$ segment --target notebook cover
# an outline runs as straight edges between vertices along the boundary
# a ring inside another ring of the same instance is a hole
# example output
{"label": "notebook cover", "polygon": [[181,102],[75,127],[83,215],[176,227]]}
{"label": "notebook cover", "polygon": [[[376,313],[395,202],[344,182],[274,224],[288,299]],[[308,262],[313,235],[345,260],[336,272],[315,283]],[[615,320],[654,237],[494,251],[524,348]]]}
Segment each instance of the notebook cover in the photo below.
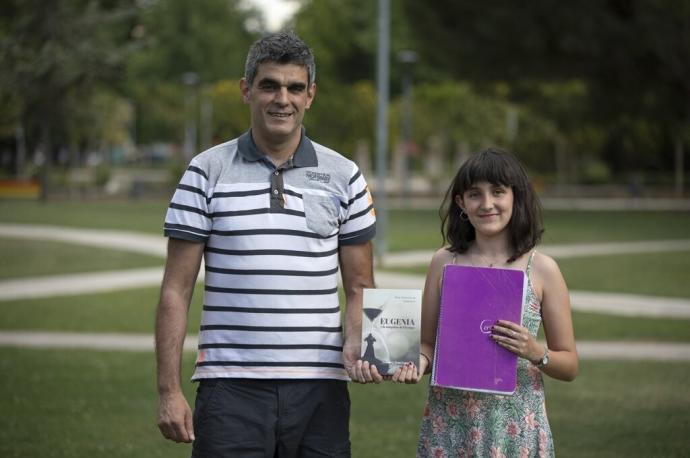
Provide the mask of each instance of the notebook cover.
{"label": "notebook cover", "polygon": [[431,384],[436,386],[501,394],[511,394],[515,391],[517,374],[517,356],[500,346],[491,339],[491,326],[500,319],[521,323],[526,288],[526,275],[522,270],[446,265],[443,274],[439,317]]}

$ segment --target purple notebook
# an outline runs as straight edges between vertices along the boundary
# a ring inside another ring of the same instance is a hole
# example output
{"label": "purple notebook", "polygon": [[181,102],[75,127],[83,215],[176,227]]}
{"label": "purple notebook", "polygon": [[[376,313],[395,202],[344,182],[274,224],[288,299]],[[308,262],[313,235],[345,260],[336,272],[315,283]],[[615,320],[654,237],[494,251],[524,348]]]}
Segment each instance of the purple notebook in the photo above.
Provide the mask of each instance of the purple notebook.
{"label": "purple notebook", "polygon": [[526,275],[521,270],[446,265],[443,274],[439,318],[431,384],[437,386],[502,394],[512,394],[516,389],[517,366],[517,356],[496,344],[491,338],[491,326],[499,319],[521,323],[526,287]]}

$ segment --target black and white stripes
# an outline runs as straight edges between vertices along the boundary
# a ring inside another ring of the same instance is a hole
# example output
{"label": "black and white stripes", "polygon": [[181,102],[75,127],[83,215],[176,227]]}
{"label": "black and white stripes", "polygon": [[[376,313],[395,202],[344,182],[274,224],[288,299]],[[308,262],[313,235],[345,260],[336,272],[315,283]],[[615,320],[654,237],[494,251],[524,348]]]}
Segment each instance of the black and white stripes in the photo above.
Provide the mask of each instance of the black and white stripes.
{"label": "black and white stripes", "polygon": [[[194,379],[214,377],[275,378],[316,378],[347,379],[342,363],[342,344],[340,311],[337,292],[338,246],[349,243],[362,243],[371,239],[375,231],[375,219],[372,202],[364,178],[354,164],[338,154],[303,137],[290,167],[276,169],[269,161],[258,159],[245,135],[239,139],[218,146],[196,157],[182,178],[171,201],[165,224],[166,235],[204,243],[206,272],[202,322],[199,337],[199,352]],[[281,177],[282,207],[271,205],[271,180],[275,173]]]}

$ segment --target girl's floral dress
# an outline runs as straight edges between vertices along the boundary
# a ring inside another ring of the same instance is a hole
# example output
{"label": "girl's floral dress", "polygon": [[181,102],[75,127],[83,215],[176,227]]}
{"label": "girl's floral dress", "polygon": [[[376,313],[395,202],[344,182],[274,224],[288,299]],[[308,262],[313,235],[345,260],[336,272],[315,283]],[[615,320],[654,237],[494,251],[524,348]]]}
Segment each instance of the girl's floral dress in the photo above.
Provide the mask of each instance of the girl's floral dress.
{"label": "girl's floral dress", "polygon": [[[430,386],[422,422],[417,457],[550,457],[554,456],[552,436],[546,413],[543,381],[541,371],[527,360],[518,357],[517,386],[514,395],[499,395]],[[528,278],[526,300],[523,315],[523,325],[535,337],[541,323],[541,305],[535,294],[529,276],[534,252],[530,257],[527,268]]]}

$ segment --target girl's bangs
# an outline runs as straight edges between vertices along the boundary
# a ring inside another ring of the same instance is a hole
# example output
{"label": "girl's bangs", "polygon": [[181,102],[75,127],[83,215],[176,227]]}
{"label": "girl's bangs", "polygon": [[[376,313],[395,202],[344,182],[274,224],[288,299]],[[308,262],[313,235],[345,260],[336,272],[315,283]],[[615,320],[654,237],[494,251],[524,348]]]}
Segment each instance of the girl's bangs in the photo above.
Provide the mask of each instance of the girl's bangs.
{"label": "girl's bangs", "polygon": [[486,182],[506,186],[512,186],[515,184],[509,166],[503,158],[497,155],[484,153],[470,159],[460,180],[460,188],[459,193],[463,193],[473,185],[479,182]]}

